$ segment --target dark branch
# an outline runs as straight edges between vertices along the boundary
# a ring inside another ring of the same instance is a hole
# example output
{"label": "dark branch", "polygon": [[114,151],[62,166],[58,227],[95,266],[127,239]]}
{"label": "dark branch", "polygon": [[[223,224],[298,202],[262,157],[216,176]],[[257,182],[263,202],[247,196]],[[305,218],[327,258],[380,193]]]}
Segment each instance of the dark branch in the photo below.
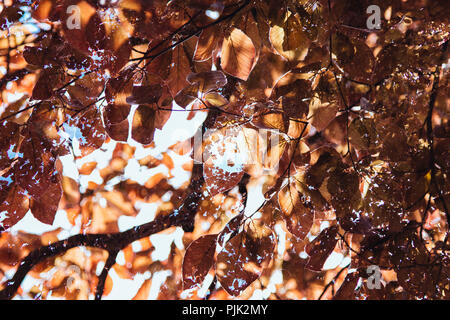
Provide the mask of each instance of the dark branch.
{"label": "dark branch", "polygon": [[98,282],[95,296],[95,300],[100,300],[103,295],[105,285],[107,276],[108,276],[108,273],[111,268],[115,263],[118,252],[119,251],[111,251],[113,252],[108,252],[108,257],[106,261],[102,271],[98,278]]}

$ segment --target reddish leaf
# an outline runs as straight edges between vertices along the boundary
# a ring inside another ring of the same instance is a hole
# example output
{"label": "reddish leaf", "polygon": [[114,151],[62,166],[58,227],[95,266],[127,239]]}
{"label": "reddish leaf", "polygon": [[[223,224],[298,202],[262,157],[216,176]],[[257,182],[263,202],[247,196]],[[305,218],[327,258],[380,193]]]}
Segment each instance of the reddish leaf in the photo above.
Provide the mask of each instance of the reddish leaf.
{"label": "reddish leaf", "polygon": [[45,100],[51,97],[53,94],[54,89],[58,89],[63,83],[64,77],[59,68],[48,68],[40,72],[39,78],[34,87],[32,95],[32,99],[39,100]]}
{"label": "reddish leaf", "polygon": [[193,85],[189,85],[180,91],[174,98],[175,101],[180,107],[185,108],[195,100],[198,98],[199,86],[198,84],[191,84]]}
{"label": "reddish leaf", "polygon": [[161,85],[157,84],[155,85],[133,86],[132,92],[131,96],[127,97],[126,102],[132,104],[150,104],[158,102],[162,94],[162,89]]}
{"label": "reddish leaf", "polygon": [[224,107],[228,104],[228,100],[221,95],[221,94],[215,92],[211,92],[205,94],[202,100],[204,101],[206,105],[220,108]]}
{"label": "reddish leaf", "polygon": [[127,97],[132,96],[133,84],[133,80],[135,76],[135,72],[133,66],[123,69],[117,77],[110,78],[106,85],[105,94],[106,99],[110,104],[123,105],[128,105],[127,101]]}
{"label": "reddish leaf", "polygon": [[172,70],[171,66],[172,62],[173,51],[167,51],[167,52],[150,61],[149,61],[147,68],[148,73],[157,77],[157,78],[164,79],[164,80],[168,78]]}
{"label": "reddish leaf", "polygon": [[221,66],[224,71],[233,76],[245,81],[249,76],[254,66],[256,55],[256,50],[252,41],[246,34],[239,29],[234,28],[230,35],[224,38],[222,47]]}
{"label": "reddish leaf", "polygon": [[240,130],[222,128],[208,132],[208,137],[205,134],[203,158],[204,156],[203,174],[207,188],[211,196],[229,190],[239,183],[244,173],[243,168],[242,150],[238,143],[238,138]]}
{"label": "reddish leaf", "polygon": [[424,243],[419,237],[415,229],[409,229],[411,230],[404,231],[395,237],[388,247],[388,254],[391,261],[396,267],[396,271],[398,279],[398,283],[410,293],[423,298],[425,295],[434,293],[436,288],[434,282],[429,266],[427,266],[430,257],[427,249]]}
{"label": "reddish leaf", "polygon": [[258,271],[252,268],[254,265],[248,266],[251,264],[251,260],[243,244],[243,234],[239,234],[228,242],[223,250],[218,254],[217,258],[216,271],[218,279],[222,286],[230,295],[237,296],[259,277]]}
{"label": "reddish leaf", "polygon": [[209,71],[207,72],[203,72],[191,74],[188,75],[187,80],[192,84],[198,84],[198,90],[203,93],[208,93],[208,92],[217,90],[223,87],[227,84],[227,79],[223,72],[219,71]]}
{"label": "reddish leaf", "polygon": [[66,132],[70,132],[73,129],[69,126],[73,126],[79,129],[79,131],[75,131],[74,135],[78,139],[79,143],[79,147],[81,151],[81,155],[84,156],[101,147],[106,139],[106,134],[105,129],[103,125],[100,113],[97,108],[97,107],[93,106],[80,113],[70,120],[67,125],[63,125]]}
{"label": "reddish leaf", "polygon": [[146,279],[136,294],[132,299],[133,300],[148,300],[148,297],[151,289],[152,283],[152,279],[148,279],[147,281]]}
{"label": "reddish leaf", "polygon": [[188,85],[186,78],[191,72],[189,61],[184,50],[182,45],[178,45],[173,51],[172,58],[173,67],[170,72],[169,78],[167,80],[167,84],[173,97],[174,97],[177,93]]}
{"label": "reddish leaf", "polygon": [[36,194],[31,197],[30,206],[31,211],[34,217],[40,221],[47,224],[52,225],[59,205],[60,200],[62,196],[62,190],[60,178],[59,174],[55,172],[52,176],[48,177],[48,178],[45,182],[45,192],[41,192],[40,194]]}
{"label": "reddish leaf", "polygon": [[198,39],[193,60],[196,61],[204,61],[210,59],[213,51],[217,45],[217,36],[215,28],[211,27],[203,30]]}
{"label": "reddish leaf", "polygon": [[308,101],[303,101],[311,96],[311,82],[303,79],[298,79],[293,82],[286,85],[277,86],[275,92],[277,98],[281,98],[283,110],[290,119],[300,119],[305,120],[308,113],[309,109]]}
{"label": "reddish leaf", "polygon": [[156,110],[149,106],[144,105],[140,105],[136,110],[133,118],[132,127],[132,138],[137,141],[145,145],[150,144],[153,140],[154,133],[155,129],[155,122]]}
{"label": "reddish leaf", "polygon": [[311,124],[315,127],[317,131],[321,131],[325,129],[332,120],[334,119],[339,108],[337,104],[331,104],[327,102],[323,103],[319,98],[313,98],[309,106],[309,110],[308,119],[311,119]]}
{"label": "reddish leaf", "polygon": [[257,128],[264,129],[273,129],[278,130],[282,132],[286,132],[289,124],[286,117],[285,117],[283,112],[276,110],[268,110],[256,115],[252,120],[252,124],[254,124]]}
{"label": "reddish leaf", "polygon": [[47,141],[34,134],[30,134],[22,143],[20,151],[23,155],[14,166],[17,182],[22,188],[26,190],[31,197],[39,197],[41,193],[46,192],[48,177],[52,175],[55,169],[56,158],[51,151],[51,146]]}
{"label": "reddish leaf", "polygon": [[24,217],[27,212],[29,208],[29,201],[25,191],[21,187],[14,183],[13,183],[8,187],[1,185],[1,191],[2,195],[0,197],[1,202],[0,207],[0,227],[5,229],[9,228],[13,226]]}
{"label": "reddish leaf", "polygon": [[67,90],[71,98],[70,103],[73,107],[77,108],[81,108],[91,106],[96,102],[99,96],[102,92],[104,88],[104,80],[98,77],[97,73],[90,73],[85,75],[80,79],[77,80],[75,84],[68,87]]}
{"label": "reddish leaf", "polygon": [[295,15],[291,15],[282,26],[278,25],[271,26],[269,36],[271,44],[278,53],[286,59],[293,62],[305,59],[307,52],[308,54],[309,41],[306,35],[302,32],[302,28]]}
{"label": "reddish leaf", "polygon": [[206,185],[210,195],[211,196],[224,192],[232,188],[238,184],[244,175],[244,171],[242,170],[235,171],[234,166],[230,166],[220,167],[216,166],[209,162],[206,162],[203,167],[203,173],[205,180]]}
{"label": "reddish leaf", "polygon": [[289,231],[298,239],[303,240],[309,232],[313,224],[314,218],[314,213],[310,209],[305,207],[301,200],[300,196],[294,185],[290,184],[278,192],[278,202],[282,212],[283,212],[286,225]]}
{"label": "reddish leaf", "polygon": [[186,250],[183,262],[183,286],[184,290],[190,289],[201,284],[211,268],[214,262],[214,257],[218,234],[214,234],[212,235],[205,235],[193,241]]}
{"label": "reddish leaf", "polygon": [[331,195],[331,203],[335,209],[338,216],[342,216],[346,214],[349,214],[355,210],[359,204],[361,196],[359,189],[359,178],[357,173],[353,171],[347,172],[339,169],[335,169],[331,174],[327,184],[329,194]]}
{"label": "reddish leaf", "polygon": [[10,166],[11,162],[16,157],[14,152],[17,147],[18,143],[19,135],[18,133],[20,126],[13,122],[7,122],[0,126],[0,137],[1,135],[0,144],[0,171]]}
{"label": "reddish leaf", "polygon": [[124,105],[110,104],[105,107],[104,113],[104,117],[105,127],[106,131],[111,138],[118,141],[127,141],[128,137],[129,123],[128,118],[127,118],[130,111],[130,105]]}
{"label": "reddish leaf", "polygon": [[325,262],[328,257],[333,251],[336,245],[337,241],[338,226],[333,226],[323,230],[313,242],[309,244],[306,248],[306,252],[309,254],[310,258],[306,266],[306,268],[313,271],[320,272]]}
{"label": "reddish leaf", "polygon": [[255,223],[248,225],[248,228],[244,234],[245,236],[244,243],[249,256],[252,262],[256,263],[259,266],[264,266],[268,264],[272,258],[276,243],[276,239],[275,236],[270,228],[264,225],[259,225]]}
{"label": "reddish leaf", "polygon": [[6,29],[7,28],[9,23],[16,22],[22,17],[24,13],[20,7],[19,8],[19,4],[14,4],[16,5],[11,5],[7,7],[3,8],[0,14],[0,25],[2,29]]}
{"label": "reddish leaf", "polygon": [[157,110],[155,118],[155,128],[162,130],[162,129],[165,124],[169,119],[171,115],[171,111],[158,109],[160,110]]}
{"label": "reddish leaf", "polygon": [[34,47],[26,46],[24,49],[23,56],[27,63],[39,66],[41,66],[45,64],[45,55],[46,51],[42,48],[39,46]]}
{"label": "reddish leaf", "polygon": [[275,246],[275,239],[273,234],[267,227],[261,234],[253,232],[247,232],[241,233],[227,242],[224,249],[218,254],[216,268],[218,279],[223,287],[230,295],[237,296],[261,275],[264,266],[268,264],[272,257]]}
{"label": "reddish leaf", "polygon": [[348,273],[347,275],[339,289],[333,297],[333,300],[350,300],[354,299],[355,295],[355,289],[359,281],[360,277],[358,273],[359,272]]}
{"label": "reddish leaf", "polygon": [[307,170],[305,177],[305,183],[309,186],[319,189],[323,183],[325,179],[329,176],[333,169],[337,167],[341,162],[340,156],[335,149],[328,147],[322,147],[315,150],[311,153],[312,164]]}
{"label": "reddish leaf", "polygon": [[[24,131],[26,135],[20,149],[22,155],[14,166],[14,170],[15,180],[21,188],[25,190],[30,198],[30,208],[34,216],[43,223],[52,224],[62,195],[62,189],[59,175],[55,170],[56,157],[58,141],[49,139],[54,136],[59,137],[54,131],[52,134],[52,123],[50,120],[51,111],[45,112],[42,108],[41,113],[36,113],[30,120],[28,126]],[[21,190],[17,189],[19,195]]]}
{"label": "reddish leaf", "polygon": [[352,145],[353,146],[359,149],[367,149],[372,146],[374,146],[377,142],[377,136],[373,119],[362,118],[355,118],[349,126],[348,131],[349,140]]}

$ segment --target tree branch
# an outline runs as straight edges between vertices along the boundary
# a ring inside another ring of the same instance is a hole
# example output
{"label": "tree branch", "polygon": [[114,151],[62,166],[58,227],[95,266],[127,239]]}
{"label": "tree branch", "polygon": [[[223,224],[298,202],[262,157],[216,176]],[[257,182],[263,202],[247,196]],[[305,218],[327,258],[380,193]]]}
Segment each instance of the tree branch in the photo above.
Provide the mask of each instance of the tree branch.
{"label": "tree branch", "polygon": [[95,296],[95,300],[101,300],[102,295],[103,297],[104,288],[106,281],[107,276],[110,269],[115,263],[118,252],[119,251],[112,251],[107,253],[109,254],[102,271],[98,278],[98,282]]}

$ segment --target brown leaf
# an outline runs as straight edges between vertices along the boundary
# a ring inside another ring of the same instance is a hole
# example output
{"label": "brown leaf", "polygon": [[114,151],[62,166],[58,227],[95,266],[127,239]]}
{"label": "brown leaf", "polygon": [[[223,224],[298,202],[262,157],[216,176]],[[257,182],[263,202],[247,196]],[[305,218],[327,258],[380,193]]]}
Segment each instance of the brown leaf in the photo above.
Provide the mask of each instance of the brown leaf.
{"label": "brown leaf", "polygon": [[95,161],[91,161],[86,163],[78,170],[80,174],[85,175],[90,175],[92,172],[97,166],[97,162]]}
{"label": "brown leaf", "polygon": [[62,191],[60,175],[56,172],[51,176],[44,182],[46,187],[44,192],[39,193],[41,194],[36,194],[31,197],[30,206],[31,211],[34,217],[40,221],[46,224],[52,225],[55,217],[56,211],[58,210],[59,202],[62,196]]}
{"label": "brown leaf", "polygon": [[248,225],[245,231],[230,239],[217,257],[216,270],[219,282],[229,294],[237,296],[255,280],[260,276],[264,268],[267,267],[272,259],[276,243],[276,240],[272,230],[265,225],[256,223]]}
{"label": "brown leaf", "polygon": [[356,117],[350,124],[348,130],[349,139],[352,145],[359,149],[367,149],[377,143],[377,134],[375,130],[375,127],[373,119],[369,119],[365,118],[361,119]]}
{"label": "brown leaf", "polygon": [[238,140],[239,135],[242,131],[233,127],[228,130],[225,127],[218,130],[209,131],[203,142],[204,150],[202,154],[204,159],[203,170],[203,175],[205,179],[206,188],[211,196],[224,192],[232,188],[238,184],[243,176],[244,172],[243,160],[245,150],[239,145]]}
{"label": "brown leaf", "polygon": [[15,183],[13,183],[9,186],[5,186],[1,185],[1,194],[0,198],[1,202],[0,207],[0,228],[7,229],[13,226],[23,218],[27,212],[29,208],[29,201],[28,197],[23,189]]}
{"label": "brown leaf", "polygon": [[328,191],[331,196],[331,203],[335,209],[338,216],[342,216],[344,213],[348,213],[352,212],[356,208],[359,203],[361,196],[359,189],[359,179],[358,174],[352,171],[350,172],[343,171],[339,169],[337,169],[332,172],[328,181],[327,186]]}
{"label": "brown leaf", "polygon": [[436,289],[429,265],[427,266],[430,262],[429,254],[424,243],[419,237],[415,229],[410,229],[399,234],[388,246],[388,252],[390,261],[396,266],[395,270],[397,274],[399,284],[410,293],[418,297],[422,297],[433,294]]}
{"label": "brown leaf", "polygon": [[224,107],[228,104],[228,100],[224,97],[218,93],[214,92],[210,92],[206,94],[205,94],[202,100],[208,105],[210,106],[217,107],[219,108]]}
{"label": "brown leaf", "polygon": [[262,112],[258,114],[253,117],[252,122],[257,128],[264,129],[274,129],[282,132],[286,132],[289,125],[286,118],[284,117],[284,113],[280,111],[276,110],[268,110]]}
{"label": "brown leaf", "polygon": [[249,76],[254,66],[256,55],[256,50],[252,41],[246,34],[239,29],[234,28],[230,35],[225,38],[222,46],[221,67],[226,73],[245,81]]}
{"label": "brown leaf", "polygon": [[20,152],[22,155],[15,164],[14,167],[15,180],[23,189],[27,191],[29,196],[33,198],[39,198],[41,194],[46,192],[47,184],[54,175],[56,162],[54,141],[45,138],[40,130],[45,129],[45,127],[40,128],[32,121],[24,132],[26,135],[20,147]]}
{"label": "brown leaf", "polygon": [[129,123],[128,118],[127,118],[130,111],[130,106],[126,104],[126,105],[110,104],[106,106],[103,114],[104,116],[105,127],[106,131],[111,138],[118,141],[127,141],[128,137]]}
{"label": "brown leaf", "polygon": [[[101,21],[94,7],[90,5],[87,1],[77,1],[71,0],[64,3],[62,10],[63,18],[62,16],[62,21],[72,21],[73,17],[71,19],[71,11],[66,9],[71,5],[77,4],[78,8],[82,13],[80,16],[80,28],[69,28],[67,23],[62,23],[65,37],[71,46],[87,54],[89,53],[89,48],[88,35],[90,32],[91,43],[95,44],[94,38],[100,39],[104,37],[104,29],[101,25]],[[89,33],[87,27],[90,20],[94,21],[90,23],[92,28]],[[96,38],[93,34],[97,34]]]}
{"label": "brown leaf", "polygon": [[324,198],[319,190],[316,189],[310,185],[306,185],[303,181],[304,177],[300,174],[295,175],[295,186],[297,190],[301,195],[302,200],[308,205],[308,208],[311,208],[315,212],[316,217],[322,215],[325,211],[330,209],[330,205],[328,203]]}
{"label": "brown leaf", "polygon": [[276,239],[274,234],[272,230],[268,227],[263,224],[259,224],[255,223],[249,224],[245,233],[244,243],[249,256],[251,261],[255,263],[259,266],[264,266],[268,264],[272,259],[276,243]]}
{"label": "brown leaf", "polygon": [[54,89],[58,89],[63,84],[64,80],[64,75],[59,68],[48,68],[41,71],[39,78],[34,87],[32,95],[32,99],[37,100],[45,100],[50,98],[53,94]]}
{"label": "brown leaf", "polygon": [[171,115],[171,111],[158,109],[156,113],[155,120],[155,128],[162,130],[162,129],[165,124],[169,119]]}
{"label": "brown leaf", "polygon": [[359,272],[348,273],[347,275],[339,289],[333,297],[333,300],[350,300],[354,299],[355,295],[355,289],[359,281],[360,277],[358,273]]}
{"label": "brown leaf", "polygon": [[308,102],[311,96],[311,82],[303,79],[298,79],[293,82],[282,86],[277,86],[275,92],[277,99],[281,98],[283,110],[288,118],[292,119],[305,120],[309,110]]}
{"label": "brown leaf", "polygon": [[172,70],[171,66],[172,62],[173,51],[167,51],[167,52],[161,55],[156,58],[151,60],[147,66],[146,70],[147,70],[149,74],[153,75],[163,80],[166,80],[169,76]]}
{"label": "brown leaf", "polygon": [[298,146],[295,148],[292,160],[292,163],[297,167],[301,167],[306,165],[309,164],[310,160],[310,149],[306,143],[302,141],[299,141]]}
{"label": "brown leaf", "polygon": [[315,127],[317,131],[321,131],[325,129],[328,125],[335,117],[338,110],[339,109],[337,105],[328,103],[329,102],[322,103],[320,99],[315,96],[311,101],[309,106],[309,110],[308,119],[311,119],[311,124]]}
{"label": "brown leaf", "polygon": [[309,232],[313,224],[314,218],[314,212],[311,212],[311,210],[305,207],[301,200],[300,196],[294,185],[290,184],[285,187],[278,192],[278,202],[282,212],[283,212],[286,225],[289,231],[298,239],[303,240]]}
{"label": "brown leaf", "polygon": [[186,250],[186,252],[183,261],[182,273],[183,271],[183,286],[184,290],[190,289],[196,286],[200,286],[214,263],[214,257],[218,235],[216,234],[202,236],[193,241]]}
{"label": "brown leaf", "polygon": [[328,257],[333,251],[337,242],[337,238],[338,226],[333,226],[323,230],[312,243],[308,244],[305,251],[309,254],[310,258],[306,266],[306,268],[313,271],[320,272],[325,262]]}
{"label": "brown leaf", "polygon": [[183,89],[188,85],[187,77],[191,72],[191,70],[188,57],[187,57],[182,45],[178,45],[173,51],[172,56],[172,60],[173,66],[170,72],[170,74],[167,80],[167,84],[171,93],[174,98],[178,92]]}
{"label": "brown leaf", "polygon": [[70,206],[74,205],[75,206],[79,204],[80,202],[81,197],[80,195],[78,182],[71,178],[66,176],[62,176],[62,185],[65,203]]}
{"label": "brown leaf", "polygon": [[312,165],[307,169],[305,177],[305,183],[309,186],[319,189],[323,183],[325,179],[329,176],[331,171],[338,166],[341,162],[340,156],[335,149],[328,147],[322,147],[315,150],[311,153]]}
{"label": "brown leaf", "polygon": [[241,233],[227,242],[224,249],[217,255],[216,272],[219,281],[224,289],[232,296],[237,296],[259,277],[261,270],[252,261],[243,242],[245,236]]}
{"label": "brown leaf", "polygon": [[175,102],[181,107],[185,109],[186,107],[198,98],[199,86],[196,82],[195,84],[193,84],[189,85],[180,91],[174,98]]}
{"label": "brown leaf", "polygon": [[198,39],[193,60],[196,61],[205,61],[210,59],[213,51],[217,45],[218,41],[217,32],[215,28],[211,27],[212,28],[207,28],[203,30]]}
{"label": "brown leaf", "polygon": [[301,30],[302,28],[297,20],[296,16],[291,15],[283,25],[275,25],[271,27],[269,36],[271,44],[277,52],[287,60],[292,62],[304,60],[308,52],[309,40],[305,34]]}
{"label": "brown leaf", "polygon": [[154,133],[155,129],[155,122],[156,110],[149,106],[145,105],[140,105],[136,110],[133,118],[132,127],[132,132],[131,134],[133,139],[145,145],[150,144],[153,140]]}
{"label": "brown leaf", "polygon": [[126,98],[127,103],[132,104],[150,104],[157,103],[161,97],[163,88],[158,84],[153,85],[133,86],[132,95]]}
{"label": "brown leaf", "polygon": [[102,92],[104,88],[104,80],[98,77],[97,73],[90,73],[85,75],[80,79],[77,80],[74,85],[68,86],[67,91],[71,97],[70,106],[77,108],[87,107],[94,104],[99,96]]}
{"label": "brown leaf", "polygon": [[242,169],[237,171],[234,170],[234,166],[226,166],[224,170],[222,167],[216,166],[210,162],[206,162],[203,167],[204,168],[203,173],[205,180],[206,185],[210,195],[211,196],[224,192],[232,188],[238,184],[244,175],[244,171]]}
{"label": "brown leaf", "polygon": [[15,157],[14,151],[16,150],[18,144],[19,136],[18,132],[20,127],[16,123],[12,122],[7,122],[0,126],[0,136],[2,137],[0,140],[0,171],[10,166],[12,161]]}
{"label": "brown leaf", "polygon": [[208,93],[208,92],[217,90],[223,87],[227,84],[227,79],[223,72],[219,71],[206,71],[208,72],[192,73],[188,75],[187,80],[192,84],[198,84],[198,90],[203,93]]}
{"label": "brown leaf", "polygon": [[101,147],[106,139],[106,134],[105,129],[103,125],[100,113],[96,106],[92,106],[86,110],[81,112],[74,117],[69,120],[67,124],[63,126],[66,132],[71,132],[75,128],[79,129],[73,133],[79,142],[79,147],[81,152],[81,156],[84,156],[88,154]]}
{"label": "brown leaf", "polygon": [[152,283],[152,279],[148,279],[147,281],[146,279],[132,300],[148,300],[149,295]]}

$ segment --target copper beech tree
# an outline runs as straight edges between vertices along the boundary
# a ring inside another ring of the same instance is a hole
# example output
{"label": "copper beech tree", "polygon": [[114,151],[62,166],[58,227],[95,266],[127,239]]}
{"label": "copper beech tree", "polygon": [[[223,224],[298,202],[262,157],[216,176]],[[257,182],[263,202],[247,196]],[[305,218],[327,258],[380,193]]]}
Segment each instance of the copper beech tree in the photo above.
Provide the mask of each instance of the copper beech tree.
{"label": "copper beech tree", "polygon": [[[31,298],[102,299],[120,291],[135,299],[375,299],[446,299],[450,298],[449,213],[450,200],[449,159],[449,7],[445,0],[367,0],[169,0],[3,0],[1,4],[0,73],[0,299]],[[379,25],[368,24],[378,17]]]}

